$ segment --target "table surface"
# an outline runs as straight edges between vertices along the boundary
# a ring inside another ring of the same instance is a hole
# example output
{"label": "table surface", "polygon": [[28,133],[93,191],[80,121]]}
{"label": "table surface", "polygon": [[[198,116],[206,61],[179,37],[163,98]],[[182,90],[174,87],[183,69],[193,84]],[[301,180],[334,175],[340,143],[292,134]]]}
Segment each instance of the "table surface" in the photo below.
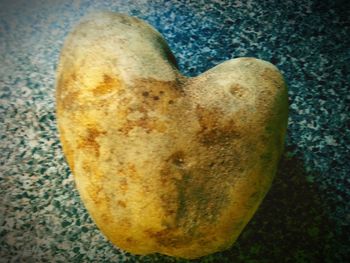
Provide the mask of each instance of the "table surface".
{"label": "table surface", "polygon": [[180,69],[186,76],[195,76],[228,59],[244,56],[252,56],[272,62],[282,71],[289,86],[290,114],[286,149],[276,178],[270,191],[252,220],[247,226],[234,246],[229,250],[200,259],[194,262],[350,262],[349,248],[350,200],[350,95],[349,91],[350,75],[350,9],[348,1],[271,1],[226,1],[222,0],[210,1],[145,1],[2,1],[0,3],[0,245],[0,262],[182,262],[181,260],[159,255],[140,257],[121,251],[108,242],[95,226],[85,209],[75,188],[72,176],[63,156],[56,125],[55,108],[55,73],[60,50],[67,34],[83,15],[91,11],[110,10],[136,16],[149,22],[164,35],[177,59]]}

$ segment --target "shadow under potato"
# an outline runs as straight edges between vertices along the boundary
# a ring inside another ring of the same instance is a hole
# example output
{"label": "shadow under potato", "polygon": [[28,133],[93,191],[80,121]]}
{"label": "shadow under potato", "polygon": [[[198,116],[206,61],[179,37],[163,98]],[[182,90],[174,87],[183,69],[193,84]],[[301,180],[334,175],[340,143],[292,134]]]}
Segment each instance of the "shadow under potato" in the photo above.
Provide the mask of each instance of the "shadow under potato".
{"label": "shadow under potato", "polygon": [[235,263],[239,262],[250,263],[278,263],[289,262],[293,263],[346,262],[346,241],[345,233],[337,233],[335,226],[329,219],[328,213],[331,206],[320,193],[315,185],[307,181],[306,179],[316,175],[305,171],[303,161],[297,156],[288,156],[293,150],[287,148],[285,153],[280,163],[279,169],[273,184],[270,190],[253,218],[241,234],[234,246],[229,250],[191,261],[177,259],[159,255],[154,255],[140,258],[140,262],[170,262],[227,263]]}

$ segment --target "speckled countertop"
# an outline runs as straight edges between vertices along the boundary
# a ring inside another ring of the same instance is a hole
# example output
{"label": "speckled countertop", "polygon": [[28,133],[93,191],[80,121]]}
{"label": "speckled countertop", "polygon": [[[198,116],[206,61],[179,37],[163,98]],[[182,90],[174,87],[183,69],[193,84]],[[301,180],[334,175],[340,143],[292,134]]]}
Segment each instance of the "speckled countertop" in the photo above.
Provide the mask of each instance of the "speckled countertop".
{"label": "speckled countertop", "polygon": [[128,254],[117,249],[102,236],[89,217],[75,189],[71,174],[62,154],[56,127],[54,91],[55,72],[59,53],[65,37],[74,24],[86,13],[95,10],[111,10],[125,13],[143,18],[154,26],[165,36],[177,59],[182,72],[189,76],[195,76],[225,60],[241,56],[253,56],[270,61],[279,67],[289,84],[290,112],[287,146],[277,177],[269,193],[256,214],[231,250],[205,257],[194,262],[243,262],[247,263],[320,262],[350,262],[349,240],[350,210],[350,44],[350,10],[349,1],[253,1],[223,1],[136,0],[129,1],[6,1],[0,0],[0,238],[0,262],[186,262],[159,255],[141,257]]}

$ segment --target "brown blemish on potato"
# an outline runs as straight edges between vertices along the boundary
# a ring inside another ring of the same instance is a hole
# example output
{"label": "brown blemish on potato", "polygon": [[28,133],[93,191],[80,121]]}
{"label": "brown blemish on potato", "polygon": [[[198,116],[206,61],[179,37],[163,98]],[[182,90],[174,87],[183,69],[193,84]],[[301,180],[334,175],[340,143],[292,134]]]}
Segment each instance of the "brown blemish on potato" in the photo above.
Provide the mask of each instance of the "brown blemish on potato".
{"label": "brown blemish on potato", "polygon": [[74,71],[71,75],[71,79],[74,81],[78,80],[77,79],[76,73]]}
{"label": "brown blemish on potato", "polygon": [[104,194],[102,186],[93,184],[90,184],[90,185],[86,187],[86,191],[92,201],[97,205],[101,204],[107,201],[104,199],[108,197]]}
{"label": "brown blemish on potato", "polygon": [[218,109],[213,109],[209,110],[203,107],[204,106],[197,105],[195,112],[197,117],[197,119],[203,131],[204,130],[211,129],[218,126],[219,124],[219,120],[217,116],[222,116],[223,112],[222,112]]}
{"label": "brown blemish on potato", "polygon": [[138,240],[135,239],[130,237],[125,238],[125,242],[124,240],[125,245],[130,246],[138,246],[138,242],[139,244]]}
{"label": "brown blemish on potato", "polygon": [[232,84],[229,89],[229,92],[235,97],[241,98],[242,97],[245,95],[245,91],[243,87],[240,85],[236,83],[234,84]]}
{"label": "brown blemish on potato", "polygon": [[101,215],[101,220],[103,223],[103,224],[107,225],[112,224],[114,220],[113,219],[109,213],[105,213]]}
{"label": "brown blemish on potato", "polygon": [[197,118],[201,127],[200,131],[196,134],[199,142],[205,145],[218,145],[222,144],[229,143],[241,137],[239,130],[236,126],[235,122],[233,120],[222,123],[220,121],[217,117],[222,115],[218,109],[209,110],[202,108],[204,107],[197,106],[196,111]]}
{"label": "brown blemish on potato", "polygon": [[[191,143],[193,150],[182,150],[174,151],[167,159],[160,172],[160,182],[163,189],[167,189],[166,193],[161,192],[159,196],[163,204],[163,210],[166,216],[166,220],[164,220],[164,225],[169,228],[180,228],[184,230],[196,232],[199,225],[214,223],[220,216],[220,212],[230,202],[229,197],[229,188],[234,186],[237,179],[237,175],[244,171],[247,160],[243,157],[248,154],[249,148],[247,144],[240,144],[244,131],[241,126],[237,126],[236,121],[219,119],[218,116],[222,116],[220,109],[205,109],[198,105],[195,111],[200,129],[197,130],[196,140]],[[201,147],[205,147],[205,156],[201,157]],[[196,162],[189,160],[195,156]],[[207,163],[208,159],[213,161]],[[199,146],[195,146],[197,142]]]}
{"label": "brown blemish on potato", "polygon": [[179,157],[184,153],[176,152],[167,158],[166,164],[162,168],[160,172],[160,182],[163,189],[168,189],[168,192],[162,193],[160,197],[164,204],[163,207],[166,215],[174,216],[178,219],[178,215],[184,207],[183,207],[181,194],[177,188],[177,181],[182,179],[184,172],[182,169],[178,169]]}
{"label": "brown blemish on potato", "polygon": [[176,165],[178,167],[182,167],[184,164],[184,155],[183,151],[179,151],[175,152],[173,155],[172,154],[168,160],[171,160],[175,166]]}
{"label": "brown blemish on potato", "polygon": [[122,128],[118,130],[124,134],[124,135],[128,135],[129,132],[136,127],[142,128],[146,133],[149,133],[153,131],[161,132],[165,132],[166,127],[159,122],[157,122],[157,120],[153,118],[149,118],[148,115],[144,115],[144,116],[137,120],[126,120],[126,121]]}
{"label": "brown blemish on potato", "polygon": [[[124,169],[123,168],[123,173],[129,176],[127,177],[134,181],[140,179],[140,175],[137,171],[135,164],[131,163],[128,163]],[[127,190],[127,188],[124,189]]]}
{"label": "brown blemish on potato", "polygon": [[86,175],[90,176],[91,174],[91,163],[87,161],[84,161],[82,165],[82,167]]}
{"label": "brown blemish on potato", "polygon": [[[219,215],[222,208],[228,201],[227,183],[225,184],[231,177],[225,170],[225,166],[211,166],[200,163],[190,166],[186,165],[186,154],[182,151],[176,151],[168,157],[160,172],[160,182],[163,189],[167,189],[165,193],[160,192],[160,197],[162,201],[164,212],[168,218],[165,225],[171,228],[180,228],[189,231],[193,231],[200,226],[200,222],[213,223]],[[229,162],[228,167],[231,167]]]}
{"label": "brown blemish on potato", "polygon": [[82,163],[82,167],[84,171],[84,176],[89,179],[92,184],[92,186],[97,186],[103,178],[104,176],[104,174],[102,173],[97,169],[95,160],[89,160],[85,159]]}
{"label": "brown blemish on potato", "polygon": [[103,81],[95,88],[93,90],[93,94],[96,96],[104,95],[110,92],[119,88],[120,88],[121,84],[119,78],[117,77],[112,77],[108,75],[105,74],[103,77]]}
{"label": "brown blemish on potato", "polygon": [[[119,189],[123,192],[121,193],[125,193],[128,189],[128,183],[126,179],[127,178],[121,178],[119,184]],[[134,170],[133,172],[135,172]]]}
{"label": "brown blemish on potato", "polygon": [[88,127],[86,131],[87,135],[82,138],[78,148],[85,148],[89,150],[94,153],[98,158],[99,155],[99,148],[100,146],[96,140],[100,135],[105,135],[106,133],[106,131],[102,131],[95,127]]}
{"label": "brown blemish on potato", "polygon": [[133,173],[136,173],[136,168],[134,164],[129,164],[128,167],[129,171]]}
{"label": "brown blemish on potato", "polygon": [[134,241],[132,238],[128,237],[128,239],[127,237],[125,241],[129,243],[133,243]]}
{"label": "brown blemish on potato", "polygon": [[126,208],[127,205],[126,204],[124,201],[118,200],[117,203],[117,205],[122,207],[125,208]]}
{"label": "brown blemish on potato", "polygon": [[[79,97],[79,93],[75,88],[74,90],[74,85],[76,85],[77,77],[75,72],[71,72],[73,73],[62,73],[59,79],[57,86],[57,91],[56,95],[57,107],[58,110],[70,110],[72,107],[77,101]],[[62,93],[65,95],[63,100],[62,98],[61,100]]]}
{"label": "brown blemish on potato", "polygon": [[135,128],[142,128],[147,133],[157,132],[162,133],[166,132],[168,124],[163,120],[159,120],[156,116],[149,117],[149,112],[155,112],[161,116],[171,116],[173,109],[169,108],[169,101],[171,101],[171,105],[176,100],[183,97],[184,93],[180,90],[176,88],[175,82],[167,81],[160,81],[152,79],[138,79],[133,81],[134,85],[130,90],[134,93],[135,100],[139,101],[139,105],[131,107],[128,102],[123,103],[125,115],[126,116],[135,112],[143,113],[142,117],[136,120],[132,120],[125,118],[122,126],[117,130],[125,135]]}
{"label": "brown blemish on potato", "polygon": [[75,91],[70,91],[65,97],[63,101],[62,99],[62,106],[64,110],[68,110],[72,109],[74,104],[76,104],[79,98],[79,92]]}
{"label": "brown blemish on potato", "polygon": [[[146,99],[149,98],[153,98],[154,100],[167,99],[175,99],[180,97],[184,95],[183,90],[177,86],[177,81],[160,81],[152,78],[144,79],[140,78],[133,81],[136,95],[147,105],[154,104]],[[139,92],[140,92],[142,96],[139,96]]]}
{"label": "brown blemish on potato", "polygon": [[205,129],[198,133],[199,142],[200,142],[205,145],[217,145],[229,143],[240,138],[240,134],[239,132],[235,130],[234,125],[224,125],[226,126],[211,129],[209,130]]}

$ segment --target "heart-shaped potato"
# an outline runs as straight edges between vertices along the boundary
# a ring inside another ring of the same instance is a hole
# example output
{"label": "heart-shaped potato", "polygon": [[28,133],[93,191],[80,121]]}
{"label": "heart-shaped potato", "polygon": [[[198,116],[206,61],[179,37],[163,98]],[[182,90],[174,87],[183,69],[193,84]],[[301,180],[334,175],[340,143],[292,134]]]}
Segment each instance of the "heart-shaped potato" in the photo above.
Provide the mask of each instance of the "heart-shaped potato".
{"label": "heart-shaped potato", "polygon": [[252,58],[240,58],[227,61],[197,77],[189,78],[182,76],[177,69],[175,59],[161,35],[148,24],[136,18],[110,12],[102,12],[87,16],[68,36],[61,54],[57,76],[57,119],[63,149],[82,199],[93,220],[112,243],[127,251],[142,255],[157,252],[173,256],[192,259],[229,248],[251,218],[271,185],[284,144],[288,113],[287,90],[282,76],[273,64]]}

